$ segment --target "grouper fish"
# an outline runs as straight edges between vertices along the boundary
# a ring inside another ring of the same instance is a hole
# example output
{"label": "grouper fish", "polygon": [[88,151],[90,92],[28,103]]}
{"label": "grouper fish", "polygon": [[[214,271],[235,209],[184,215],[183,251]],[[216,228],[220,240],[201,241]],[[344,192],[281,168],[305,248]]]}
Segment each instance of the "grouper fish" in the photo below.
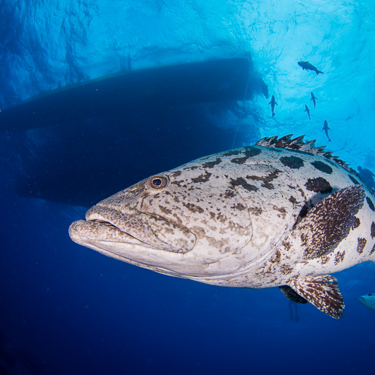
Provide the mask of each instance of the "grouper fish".
{"label": "grouper fish", "polygon": [[344,303],[336,278],[330,275],[366,261],[375,261],[375,199],[358,174],[339,159],[324,151],[324,147],[315,147],[314,141],[304,142],[302,136],[294,139],[289,135],[279,139],[275,137],[261,139],[253,146],[244,147],[200,158],[175,169],[152,176],[96,204],[86,214],[86,219],[73,222],[69,229],[70,238],[77,243],[119,260],[164,274],[189,279],[216,286],[250,288],[278,287],[292,301],[303,303],[309,302],[333,318],[340,318],[344,310]]}

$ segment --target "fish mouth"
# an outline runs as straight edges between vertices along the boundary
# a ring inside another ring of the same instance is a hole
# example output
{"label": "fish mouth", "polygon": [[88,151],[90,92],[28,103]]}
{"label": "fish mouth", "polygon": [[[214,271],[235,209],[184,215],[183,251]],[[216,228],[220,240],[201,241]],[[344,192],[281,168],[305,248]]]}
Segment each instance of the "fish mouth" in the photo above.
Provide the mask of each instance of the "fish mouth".
{"label": "fish mouth", "polygon": [[366,302],[365,298],[363,297],[359,297],[359,301],[363,304],[367,303]]}
{"label": "fish mouth", "polygon": [[96,205],[87,212],[84,220],[80,220],[72,223],[69,229],[69,235],[73,241],[85,246],[102,248],[104,243],[106,248],[111,247],[111,244],[120,244],[135,245],[152,249],[166,251],[174,253],[186,253],[192,250],[195,246],[196,238],[194,234],[185,228],[182,228],[160,217],[142,212],[132,209],[125,209],[121,211]]}

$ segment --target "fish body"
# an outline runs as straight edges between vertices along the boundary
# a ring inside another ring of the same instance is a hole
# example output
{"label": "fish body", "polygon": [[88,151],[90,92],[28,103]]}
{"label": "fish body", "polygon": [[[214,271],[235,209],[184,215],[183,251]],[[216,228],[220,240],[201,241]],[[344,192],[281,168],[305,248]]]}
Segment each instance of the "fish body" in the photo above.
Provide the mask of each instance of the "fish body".
{"label": "fish body", "polygon": [[310,302],[331,317],[339,318],[344,310],[344,302],[335,278],[329,275],[363,262],[375,260],[375,217],[374,198],[365,186],[361,184],[358,175],[339,160],[313,146],[313,142],[304,143],[301,137],[294,139],[287,136],[279,139],[275,137],[262,139],[253,146],[240,148],[201,158],[169,171],[152,176],[100,202],[86,213],[86,220],[75,221],[69,228],[70,238],[77,243],[119,260],[164,274],[218,286],[249,288],[265,288],[278,286],[289,299],[302,303]]}
{"label": "fish body", "polygon": [[316,101],[318,98],[313,94],[315,93],[311,92],[311,99],[309,99],[313,101],[314,109],[316,108]]}
{"label": "fish body", "polygon": [[359,300],[362,304],[370,309],[375,311],[375,293],[371,293],[367,295],[365,295],[360,297]]}
{"label": "fish body", "polygon": [[328,130],[330,130],[329,126],[328,125],[328,121],[326,120],[324,121],[324,125],[322,129],[323,130],[324,130],[327,137],[328,141],[331,141],[330,136],[329,138]]}
{"label": "fish body", "polygon": [[303,111],[307,112],[309,119],[311,119],[310,115],[310,111],[308,106],[306,104],[305,106],[305,110]]}
{"label": "fish body", "polygon": [[272,117],[275,116],[275,115],[274,111],[275,105],[278,105],[275,100],[275,96],[273,95],[272,94],[271,101],[267,104],[271,105],[272,115]]}
{"label": "fish body", "polygon": [[324,74],[322,71],[318,70],[315,66],[310,63],[306,61],[302,61],[298,62],[298,65],[301,66],[303,70],[306,70],[315,71],[318,76],[319,73]]}

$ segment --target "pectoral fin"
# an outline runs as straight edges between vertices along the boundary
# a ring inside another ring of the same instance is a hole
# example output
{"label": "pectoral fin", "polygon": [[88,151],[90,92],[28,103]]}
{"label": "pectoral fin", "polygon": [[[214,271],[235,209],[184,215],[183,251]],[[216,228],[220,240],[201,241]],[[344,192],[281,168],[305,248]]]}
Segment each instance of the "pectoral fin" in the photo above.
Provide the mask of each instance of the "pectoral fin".
{"label": "pectoral fin", "polygon": [[340,318],[345,308],[343,297],[340,291],[336,278],[330,275],[324,275],[326,276],[309,277],[292,281],[289,285],[297,294],[305,299],[316,307],[321,311],[333,318],[338,319]]}
{"label": "pectoral fin", "polygon": [[279,288],[284,295],[290,300],[296,303],[305,304],[309,302],[297,293],[289,286],[285,285],[286,286],[279,286]]}
{"label": "pectoral fin", "polygon": [[363,204],[365,196],[363,185],[355,185],[338,191],[330,195],[319,203],[309,211],[307,215],[296,227],[291,234],[299,242],[297,246],[303,249],[303,259],[308,260],[328,254],[333,251],[344,238],[346,238],[355,220],[355,216]]}

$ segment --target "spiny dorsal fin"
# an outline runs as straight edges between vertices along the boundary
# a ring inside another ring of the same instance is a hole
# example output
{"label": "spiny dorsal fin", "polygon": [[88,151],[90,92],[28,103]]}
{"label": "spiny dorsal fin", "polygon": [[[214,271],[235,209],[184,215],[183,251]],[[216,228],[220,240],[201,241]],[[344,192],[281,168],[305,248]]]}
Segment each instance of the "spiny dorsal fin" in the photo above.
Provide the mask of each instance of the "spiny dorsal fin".
{"label": "spiny dorsal fin", "polygon": [[332,156],[330,152],[324,152],[325,146],[315,147],[316,140],[311,141],[307,142],[303,142],[303,138],[306,136],[300,136],[296,138],[292,139],[292,134],[286,136],[279,138],[279,140],[277,136],[270,137],[266,137],[260,140],[255,144],[258,146],[268,147],[275,148],[282,148],[301,151],[322,156],[332,160],[344,168],[351,173],[357,174],[357,172],[350,168],[348,164],[338,158],[339,157]]}
{"label": "spiny dorsal fin", "polygon": [[364,186],[360,185],[354,185],[336,192],[330,195],[321,201],[309,211],[307,215],[296,227],[290,234],[298,243],[303,252],[303,259],[307,260],[326,255],[334,250],[343,239],[346,238],[354,223],[355,216],[363,204],[365,196]]}
{"label": "spiny dorsal fin", "polygon": [[338,319],[340,318],[345,308],[343,297],[340,291],[336,278],[330,275],[325,276],[309,277],[293,280],[289,285],[294,291],[316,307],[321,311],[333,318]]}

